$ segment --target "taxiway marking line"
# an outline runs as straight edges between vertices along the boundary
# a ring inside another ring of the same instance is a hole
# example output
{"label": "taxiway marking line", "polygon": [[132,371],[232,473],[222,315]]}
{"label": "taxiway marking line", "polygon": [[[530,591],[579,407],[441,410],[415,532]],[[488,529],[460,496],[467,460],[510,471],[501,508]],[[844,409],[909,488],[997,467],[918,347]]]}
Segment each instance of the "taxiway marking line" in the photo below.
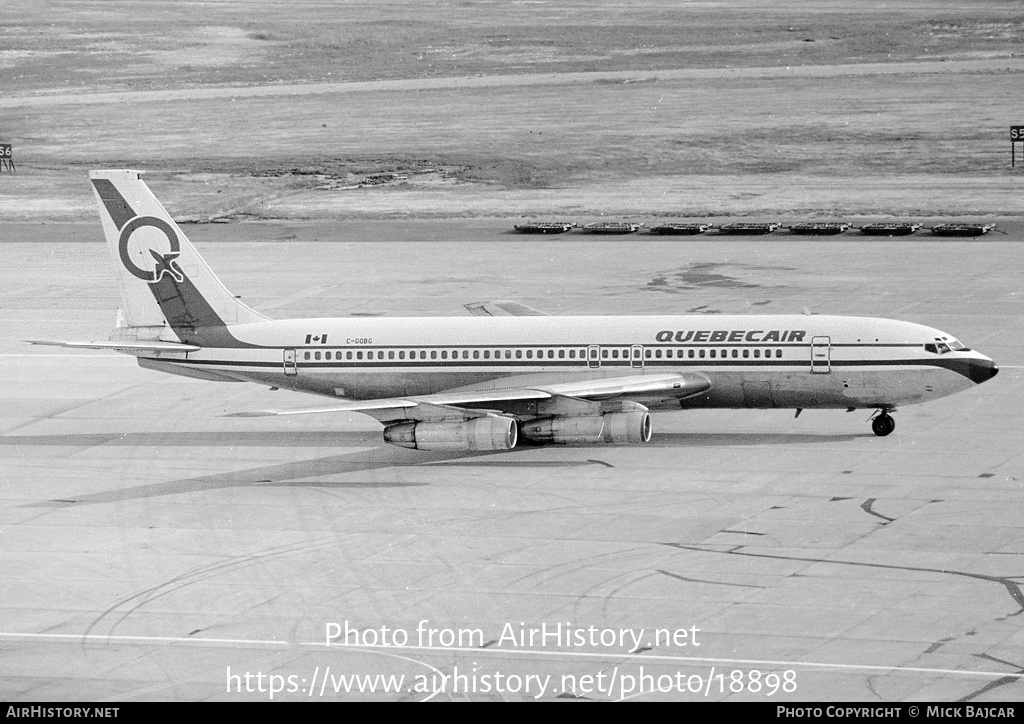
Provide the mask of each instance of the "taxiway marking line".
{"label": "taxiway marking line", "polygon": [[[347,646],[317,642],[298,642],[298,646],[364,652],[402,651],[409,652],[465,653],[480,656],[490,654],[514,654],[563,658],[627,658],[639,663],[654,661],[687,665],[704,664],[724,664],[754,666],[802,667],[856,671],[878,671],[970,676],[1024,678],[1024,673],[958,670],[935,668],[832,663],[821,662],[695,657],[619,652],[598,653],[593,652],[554,651],[517,648],[489,648],[426,646]],[[110,643],[165,643],[266,645],[283,647],[297,645],[288,641],[276,640],[110,635],[88,634],[90,635],[0,632],[0,638],[16,638],[70,640],[86,640]],[[431,667],[423,662],[415,662]]]}

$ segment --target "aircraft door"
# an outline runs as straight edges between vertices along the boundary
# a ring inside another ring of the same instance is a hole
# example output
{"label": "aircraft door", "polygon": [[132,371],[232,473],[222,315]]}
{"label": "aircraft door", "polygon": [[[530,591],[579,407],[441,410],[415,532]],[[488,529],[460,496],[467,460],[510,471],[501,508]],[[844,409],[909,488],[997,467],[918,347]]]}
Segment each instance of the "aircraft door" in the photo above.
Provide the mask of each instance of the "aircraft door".
{"label": "aircraft door", "polygon": [[588,348],[588,366],[591,368],[599,368],[601,364],[600,359],[600,347],[597,345],[590,345]]}
{"label": "aircraft door", "polygon": [[293,376],[297,374],[296,349],[284,349],[283,354],[283,366],[285,375]]}
{"label": "aircraft door", "polygon": [[811,341],[811,372],[817,374],[826,374],[830,373],[830,337],[826,336],[814,336]]}
{"label": "aircraft door", "polygon": [[642,368],[644,365],[643,355],[644,349],[642,345],[633,345],[631,348],[630,359],[631,367],[638,368]]}

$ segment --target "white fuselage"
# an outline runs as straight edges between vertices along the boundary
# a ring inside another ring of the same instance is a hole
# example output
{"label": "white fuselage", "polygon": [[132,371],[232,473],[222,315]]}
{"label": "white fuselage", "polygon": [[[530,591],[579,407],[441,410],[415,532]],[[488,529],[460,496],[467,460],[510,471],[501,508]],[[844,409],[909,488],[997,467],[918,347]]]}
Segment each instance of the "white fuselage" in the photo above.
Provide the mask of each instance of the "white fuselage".
{"label": "white fuselage", "polygon": [[656,410],[689,407],[761,408],[874,408],[921,402],[955,393],[992,375],[975,378],[975,369],[992,367],[990,358],[968,349],[936,353],[925,348],[951,336],[919,324],[885,319],[810,315],[702,315],[692,316],[590,317],[349,318],[282,320],[229,326],[231,346],[206,347],[194,352],[150,352],[139,354],[142,366],[192,376],[257,382],[283,388],[353,400],[428,394],[452,389],[502,389],[596,378],[667,372],[696,372],[710,379],[713,387],[697,396],[652,405]]}

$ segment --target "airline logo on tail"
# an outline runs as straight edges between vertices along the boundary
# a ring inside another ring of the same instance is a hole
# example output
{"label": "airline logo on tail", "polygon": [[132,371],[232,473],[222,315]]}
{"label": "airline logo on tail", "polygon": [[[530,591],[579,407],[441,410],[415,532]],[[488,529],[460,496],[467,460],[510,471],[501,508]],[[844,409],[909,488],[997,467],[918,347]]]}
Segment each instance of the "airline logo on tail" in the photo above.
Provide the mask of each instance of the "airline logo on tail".
{"label": "airline logo on tail", "polygon": [[[178,265],[176,260],[180,253],[180,244],[176,233],[167,221],[151,216],[134,217],[122,228],[119,241],[119,254],[122,264],[133,276],[150,283],[156,283],[166,274],[179,283],[184,281],[184,275]],[[129,242],[136,231],[147,227],[157,228],[165,237],[170,250],[165,253],[154,248],[152,234],[142,234],[136,241],[137,246],[149,252],[155,263],[152,269],[141,268],[132,260],[129,250]]]}

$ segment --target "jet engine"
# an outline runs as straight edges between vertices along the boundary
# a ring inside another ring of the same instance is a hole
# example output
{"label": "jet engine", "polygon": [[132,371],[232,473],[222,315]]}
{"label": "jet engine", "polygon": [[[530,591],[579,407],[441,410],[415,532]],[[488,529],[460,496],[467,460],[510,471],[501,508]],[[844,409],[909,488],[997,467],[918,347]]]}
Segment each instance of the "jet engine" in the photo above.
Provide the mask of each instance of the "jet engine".
{"label": "jet engine", "polygon": [[523,424],[523,435],[531,440],[561,444],[625,443],[648,442],[651,436],[651,425],[650,416],[645,408],[624,412],[611,412],[602,414],[575,416],[556,416],[531,420]]}
{"label": "jet engine", "polygon": [[609,443],[624,443],[649,442],[652,433],[650,414],[646,410],[632,412],[610,413],[604,415],[605,425],[602,440]]}
{"label": "jet engine", "polygon": [[513,418],[498,416],[476,418],[464,421],[410,422],[396,424],[385,428],[383,435],[385,442],[398,446],[412,449],[444,451],[469,451],[510,450],[517,445],[519,429],[518,422]]}

